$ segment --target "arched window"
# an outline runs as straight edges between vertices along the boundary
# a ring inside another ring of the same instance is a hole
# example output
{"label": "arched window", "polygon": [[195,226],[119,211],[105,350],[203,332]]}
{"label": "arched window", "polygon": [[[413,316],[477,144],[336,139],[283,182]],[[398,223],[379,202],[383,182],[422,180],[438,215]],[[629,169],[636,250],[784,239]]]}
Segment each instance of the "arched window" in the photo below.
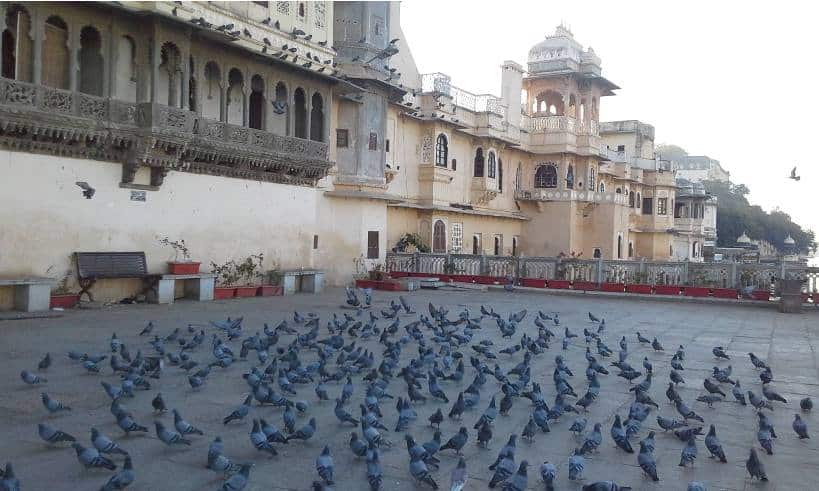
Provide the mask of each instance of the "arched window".
{"label": "arched window", "polygon": [[172,43],[168,42],[161,47],[159,64],[158,69],[157,92],[157,103],[179,108],[183,107],[183,101],[181,100],[182,84],[188,82],[182,80],[181,74],[182,70],[182,60],[180,52],[177,46]]}
{"label": "arched window", "polygon": [[228,88],[226,96],[227,100],[227,123],[237,125],[244,125],[244,81],[242,73],[239,69],[234,68],[229,71],[228,78]]}
{"label": "arched window", "polygon": [[638,192],[637,194],[637,198],[635,203],[635,207],[636,209],[640,209],[642,200],[641,198],[641,194]]}
{"label": "arched window", "polygon": [[116,69],[114,74],[115,80],[115,98],[127,102],[136,102],[136,91],[137,87],[136,72],[136,46],[134,40],[129,36],[120,36],[117,40],[117,46]]}
{"label": "arched window", "polygon": [[574,185],[574,173],[573,166],[569,165],[567,169],[566,184],[566,188],[569,189],[573,189]]}
{"label": "arched window", "polygon": [[271,123],[272,127],[271,130],[276,133],[282,135],[289,135],[289,120],[290,116],[287,86],[282,82],[278,82],[275,89],[275,99],[272,105],[274,115],[275,115]]}
{"label": "arched window", "polygon": [[512,256],[517,256],[518,254],[518,238],[517,236],[513,236],[512,241]]}
{"label": "arched window", "polygon": [[596,176],[595,169],[592,167],[589,168],[588,189],[594,191],[595,189],[595,178]]}
{"label": "arched window", "polygon": [[441,220],[436,220],[433,227],[433,253],[446,253],[446,227],[445,223]]}
{"label": "arched window", "polygon": [[101,37],[99,32],[94,28],[90,26],[85,26],[80,33],[80,44],[79,63],[80,67],[79,82],[79,90],[84,93],[96,96],[103,96],[103,79],[104,75],[103,58],[101,54]]}
{"label": "arched window", "polygon": [[604,191],[605,193],[605,186],[603,181],[599,182],[599,192],[603,193]]}
{"label": "arched window", "polygon": [[441,167],[447,167],[448,157],[448,141],[446,136],[443,133],[438,135],[436,140],[435,155],[435,165]]}
{"label": "arched window", "polygon": [[501,193],[502,195],[503,189],[503,164],[502,159],[498,159],[498,187],[499,193]]}
{"label": "arched window", "polygon": [[474,177],[484,177],[484,157],[482,148],[478,147],[476,151],[474,162]]}
{"label": "arched window", "polygon": [[515,189],[516,191],[521,189],[522,179],[522,164],[520,161],[517,166],[515,177]]}
{"label": "arched window", "polygon": [[552,90],[548,90],[540,93],[536,97],[536,102],[538,110],[540,116],[563,116],[565,109],[563,96],[558,92]]}
{"label": "arched window", "polygon": [[3,32],[2,73],[3,77],[28,82],[33,81],[33,41],[29,34],[31,31],[31,18],[27,10],[18,5],[13,5],[7,10],[5,28]]}
{"label": "arched window", "polygon": [[488,177],[493,179],[496,178],[496,159],[494,151],[489,150],[487,158]]}
{"label": "arched window", "polygon": [[698,255],[698,243],[696,240],[692,245],[692,257],[697,257]]}
{"label": "arched window", "polygon": [[501,236],[496,235],[494,238],[494,245],[493,252],[495,256],[501,255],[502,251],[502,240]]}
{"label": "arched window", "polygon": [[188,96],[188,100],[187,102],[189,111],[196,112],[198,100],[197,99],[197,83],[195,75],[195,68],[193,56],[189,56],[189,65]]}
{"label": "arched window", "polygon": [[221,120],[221,106],[222,102],[221,79],[221,73],[218,65],[213,61],[209,61],[204,68],[204,81],[202,105],[202,116],[209,119],[217,120]]}
{"label": "arched window", "polygon": [[68,40],[68,29],[66,24],[63,19],[57,16],[51,16],[46,20],[44,32],[45,38],[42,44],[42,83],[48,86],[61,89],[69,89],[69,63]]}
{"label": "arched window", "polygon": [[594,248],[593,251],[593,258],[595,258],[596,259],[601,257],[601,249],[599,248]]}
{"label": "arched window", "polygon": [[619,187],[617,187],[615,191],[616,194],[622,194],[622,189]]}
{"label": "arched window", "polygon": [[251,78],[251,93],[249,99],[248,127],[261,130],[264,129],[264,117],[265,99],[264,95],[265,85],[263,78],[257,74]]}
{"label": "arched window", "polygon": [[629,207],[635,207],[635,193],[632,191],[630,191],[628,196],[630,197],[628,199]]}
{"label": "arched window", "polygon": [[317,92],[313,94],[312,99],[310,139],[314,141],[323,141],[324,137],[324,123],[323,100],[322,96]]}
{"label": "arched window", "polygon": [[474,234],[472,240],[472,254],[475,255],[481,254],[481,242],[480,237],[482,237],[478,234]]}
{"label": "arched window", "polygon": [[295,104],[294,115],[295,119],[294,122],[295,126],[294,131],[294,135],[299,138],[307,138],[306,117],[307,113],[306,106],[306,98],[304,90],[301,88],[297,88],[294,93],[294,106]]}
{"label": "arched window", "polygon": [[534,188],[557,188],[557,167],[553,164],[546,164],[538,167],[535,176]]}
{"label": "arched window", "polygon": [[617,243],[617,257],[618,259],[622,259],[622,236],[618,234]]}
{"label": "arched window", "polygon": [[628,257],[630,258],[634,257],[634,255],[633,242],[629,242],[628,249]]}

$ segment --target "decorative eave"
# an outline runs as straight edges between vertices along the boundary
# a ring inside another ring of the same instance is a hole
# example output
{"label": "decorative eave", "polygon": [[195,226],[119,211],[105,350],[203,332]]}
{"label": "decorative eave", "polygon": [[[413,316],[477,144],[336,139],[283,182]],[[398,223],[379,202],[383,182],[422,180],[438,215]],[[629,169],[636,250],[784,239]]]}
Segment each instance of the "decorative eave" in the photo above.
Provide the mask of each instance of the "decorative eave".
{"label": "decorative eave", "polygon": [[393,207],[408,208],[431,211],[437,211],[460,214],[468,215],[485,216],[518,220],[527,221],[531,219],[519,213],[507,212],[499,210],[476,209],[472,208],[458,207],[439,205],[427,205],[405,201],[398,203],[389,203],[388,206]]}
{"label": "decorative eave", "polygon": [[228,124],[199,117],[193,112],[152,103],[131,103],[0,78],[0,147],[14,150],[123,163],[122,184],[132,184],[139,166],[151,167],[151,186],[160,186],[166,173],[170,170],[315,187],[319,180],[326,176],[334,164],[328,160],[328,147],[326,143],[276,135],[268,132]]}

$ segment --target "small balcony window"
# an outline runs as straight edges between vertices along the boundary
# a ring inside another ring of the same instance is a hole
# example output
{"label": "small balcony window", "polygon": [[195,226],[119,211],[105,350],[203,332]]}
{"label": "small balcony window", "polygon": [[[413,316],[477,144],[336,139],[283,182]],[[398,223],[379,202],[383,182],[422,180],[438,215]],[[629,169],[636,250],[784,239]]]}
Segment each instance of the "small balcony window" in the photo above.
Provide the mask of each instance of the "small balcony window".
{"label": "small balcony window", "polygon": [[657,203],[657,215],[667,215],[668,213],[667,206],[668,208],[668,198],[658,198]]}
{"label": "small balcony window", "polygon": [[643,198],[642,203],[642,213],[648,215],[652,215],[653,213],[653,198],[648,197],[650,198]]}
{"label": "small balcony window", "polygon": [[534,188],[557,188],[557,170],[555,164],[546,164],[538,167],[535,176]]}
{"label": "small balcony window", "polygon": [[441,167],[447,167],[448,155],[448,142],[447,137],[443,134],[439,134],[436,140],[435,155],[435,165]]}
{"label": "small balcony window", "polygon": [[349,129],[336,129],[336,146],[339,148],[348,148],[349,144]]}

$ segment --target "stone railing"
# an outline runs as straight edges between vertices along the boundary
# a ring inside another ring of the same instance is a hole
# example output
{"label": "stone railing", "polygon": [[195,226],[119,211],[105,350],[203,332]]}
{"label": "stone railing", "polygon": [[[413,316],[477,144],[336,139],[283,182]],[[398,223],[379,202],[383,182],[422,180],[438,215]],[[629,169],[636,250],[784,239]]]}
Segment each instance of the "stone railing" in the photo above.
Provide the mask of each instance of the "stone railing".
{"label": "stone railing", "polygon": [[[278,135],[267,132],[206,119],[191,111],[152,103],[131,103],[7,79],[0,77],[0,146],[13,150],[48,153],[64,156],[119,162],[124,164],[123,183],[129,183],[140,165],[162,170],[175,170],[256,180],[313,186],[328,173],[332,165],[328,160],[328,147],[326,143]],[[152,179],[153,185],[161,184],[161,179]]]}
{"label": "stone railing", "polygon": [[559,190],[555,188],[535,188],[533,189],[519,189],[515,191],[515,199],[529,201],[578,201],[596,203],[612,203],[622,205],[628,205],[628,196],[622,193],[608,192],[599,192],[579,190]]}
{"label": "stone railing", "polygon": [[584,259],[560,257],[525,257],[455,254],[388,253],[386,259],[387,271],[441,275],[480,276],[502,278],[579,281],[597,283],[685,286],[766,291],[774,291],[779,279],[800,279],[804,282],[803,291],[808,293],[819,292],[819,268],[808,267],[801,263],[790,262],[762,263],[705,263],[665,261]]}
{"label": "stone railing", "polygon": [[530,132],[576,132],[576,119],[566,116],[544,116],[542,117],[534,116],[527,118],[524,120],[527,126],[523,128]]}

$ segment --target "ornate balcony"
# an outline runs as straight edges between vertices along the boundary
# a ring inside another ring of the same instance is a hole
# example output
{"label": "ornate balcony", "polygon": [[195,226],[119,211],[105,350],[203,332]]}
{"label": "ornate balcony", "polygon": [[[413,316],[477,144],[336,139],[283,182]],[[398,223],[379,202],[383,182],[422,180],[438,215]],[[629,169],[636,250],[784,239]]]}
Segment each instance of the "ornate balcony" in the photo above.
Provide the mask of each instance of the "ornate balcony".
{"label": "ornate balcony", "polygon": [[515,199],[523,201],[539,201],[543,202],[556,201],[578,201],[604,204],[608,203],[628,206],[628,195],[611,192],[599,192],[580,190],[562,190],[546,188],[548,189],[520,189],[515,191]]}
{"label": "ornate balcony", "polygon": [[160,186],[165,173],[170,170],[309,186],[315,186],[318,180],[326,176],[332,165],[328,160],[326,143],[276,135],[267,132],[205,119],[189,111],[153,103],[131,103],[7,79],[0,78],[0,146],[8,149],[123,163],[123,183],[130,185],[139,166],[152,168],[151,185]]}

